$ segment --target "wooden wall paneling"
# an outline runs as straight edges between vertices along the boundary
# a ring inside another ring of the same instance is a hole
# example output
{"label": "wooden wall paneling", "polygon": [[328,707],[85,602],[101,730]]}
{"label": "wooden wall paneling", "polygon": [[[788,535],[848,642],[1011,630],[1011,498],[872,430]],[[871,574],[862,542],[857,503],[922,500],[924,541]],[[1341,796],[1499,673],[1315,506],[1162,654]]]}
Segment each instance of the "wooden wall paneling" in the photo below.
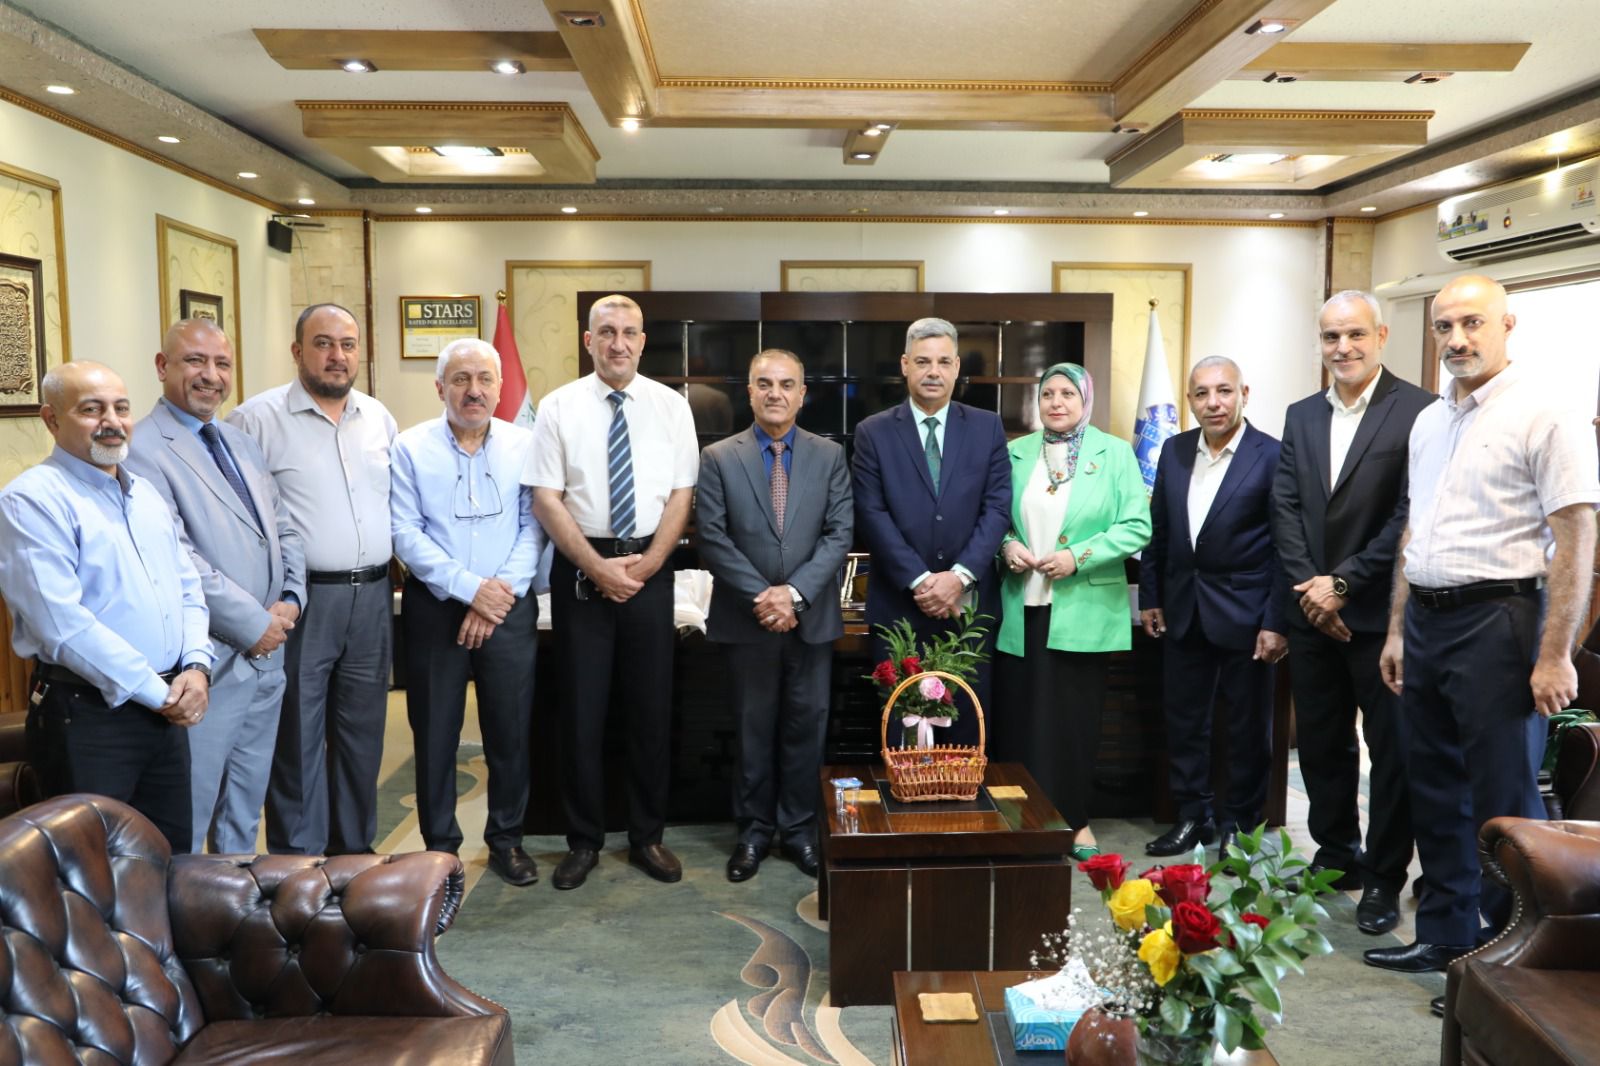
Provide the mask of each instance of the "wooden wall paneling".
{"label": "wooden wall paneling", "polygon": [[21,658],[14,652],[12,642],[12,622],[10,612],[0,599],[0,713],[27,711],[28,689],[33,664],[33,660]]}

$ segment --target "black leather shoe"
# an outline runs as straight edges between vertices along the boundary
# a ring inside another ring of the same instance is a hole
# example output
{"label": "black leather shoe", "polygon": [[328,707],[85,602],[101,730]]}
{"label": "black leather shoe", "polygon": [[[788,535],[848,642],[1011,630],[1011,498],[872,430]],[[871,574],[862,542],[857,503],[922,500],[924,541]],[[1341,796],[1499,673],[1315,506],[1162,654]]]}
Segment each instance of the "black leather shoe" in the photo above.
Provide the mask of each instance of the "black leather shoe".
{"label": "black leather shoe", "polygon": [[1430,1000],[1429,1007],[1430,1011],[1435,1017],[1444,1018],[1446,1003],[1446,995],[1440,995]]}
{"label": "black leather shoe", "polygon": [[557,890],[575,889],[584,883],[589,872],[593,870],[598,862],[598,853],[591,849],[574,849],[569,851],[557,867],[552,877],[552,883]]}
{"label": "black leather shoe", "polygon": [[1387,948],[1368,949],[1363,955],[1364,961],[1369,965],[1398,972],[1411,973],[1444,972],[1451,962],[1474,949],[1468,946],[1432,945],[1419,942],[1414,944]]}
{"label": "black leather shoe", "polygon": [[1217,829],[1215,822],[1209,818],[1204,820],[1194,819],[1183,819],[1162,835],[1144,846],[1148,856],[1172,856],[1191,852],[1197,844],[1211,844],[1216,837]]}
{"label": "black leather shoe", "polygon": [[1365,888],[1356,910],[1357,926],[1365,934],[1376,935],[1389,932],[1399,924],[1399,904],[1397,891],[1375,886]]}
{"label": "black leather shoe", "polygon": [[795,845],[787,845],[784,849],[800,871],[808,877],[814,878],[818,876],[819,864],[819,853],[817,845],[810,843]]}
{"label": "black leather shoe", "polygon": [[728,880],[736,883],[746,881],[755,876],[761,863],[767,855],[767,849],[753,844],[741,843],[736,847],[727,863],[726,871]]}
{"label": "black leather shoe", "polygon": [[508,883],[515,886],[524,886],[538,882],[538,873],[536,863],[520,845],[507,849],[491,849],[487,863],[489,869]]}
{"label": "black leather shoe", "polygon": [[1228,847],[1237,843],[1238,832],[1237,828],[1229,828],[1222,831],[1218,839],[1218,860],[1228,858]]}
{"label": "black leather shoe", "polygon": [[681,865],[671,851],[661,844],[629,847],[629,863],[644,871],[651,877],[663,882],[672,883],[679,881],[682,876]]}

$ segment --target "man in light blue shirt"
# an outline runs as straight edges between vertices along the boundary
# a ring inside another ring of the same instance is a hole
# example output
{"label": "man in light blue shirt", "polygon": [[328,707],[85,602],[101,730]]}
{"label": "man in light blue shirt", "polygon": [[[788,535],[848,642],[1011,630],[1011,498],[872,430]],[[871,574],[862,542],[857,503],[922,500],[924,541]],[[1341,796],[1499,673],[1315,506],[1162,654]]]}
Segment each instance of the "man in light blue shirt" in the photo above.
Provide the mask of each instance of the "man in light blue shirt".
{"label": "man in light blue shirt", "polygon": [[428,849],[457,853],[464,837],[456,818],[456,764],[469,670],[474,680],[488,776],[488,815],[485,831],[489,868],[511,885],[536,882],[538,868],[522,847],[522,823],[529,791],[529,742],[536,645],[537,599],[530,593],[545,535],[532,516],[531,490],[519,483],[532,439],[531,431],[493,417],[501,387],[501,359],[491,344],[465,339],[445,347],[437,362],[436,385],[446,414],[403,432],[394,441],[391,494],[394,553],[408,569],[401,609],[408,715],[414,736],[418,822]]}
{"label": "man in light blue shirt", "polygon": [[151,820],[178,852],[190,851],[189,728],[199,722],[207,709],[212,651],[208,636],[209,615],[196,569],[181,545],[171,513],[157,491],[124,468],[132,426],[126,386],[114,372],[99,364],[79,361],[54,369],[43,379],[41,417],[57,443],[50,455],[0,491],[0,589],[12,614],[14,651],[36,660],[27,725],[29,756],[48,795],[88,790],[129,803]]}

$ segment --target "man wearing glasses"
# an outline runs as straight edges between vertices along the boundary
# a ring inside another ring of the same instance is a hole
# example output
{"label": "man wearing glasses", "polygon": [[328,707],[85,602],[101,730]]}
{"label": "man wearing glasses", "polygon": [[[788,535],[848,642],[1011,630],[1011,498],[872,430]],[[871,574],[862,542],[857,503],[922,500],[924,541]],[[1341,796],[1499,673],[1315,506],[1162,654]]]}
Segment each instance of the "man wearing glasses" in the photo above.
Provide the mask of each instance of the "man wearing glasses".
{"label": "man wearing glasses", "polygon": [[523,817],[529,790],[529,741],[536,645],[537,598],[530,593],[544,537],[532,514],[532,491],[518,483],[532,438],[532,431],[492,417],[501,392],[501,364],[497,350],[482,340],[466,339],[449,344],[437,357],[436,384],[445,414],[400,433],[393,446],[392,526],[395,554],[408,568],[401,608],[408,718],[413,732],[418,820],[427,849],[457,853],[464,837],[456,818],[456,766],[469,672],[474,681],[488,777],[488,815],[485,831],[489,869],[514,886],[537,882],[537,865],[521,846]]}
{"label": "man wearing glasses", "polygon": [[291,351],[299,373],[291,382],[253,397],[227,417],[257,441],[306,549],[307,597],[302,617],[285,645],[286,686],[266,803],[268,848],[274,853],[343,854],[370,851],[376,832],[376,787],[381,761],[391,649],[392,596],[388,580],[390,556],[390,447],[397,425],[381,402],[353,388],[361,360],[360,332],[353,314],[336,304],[315,304],[299,316]]}

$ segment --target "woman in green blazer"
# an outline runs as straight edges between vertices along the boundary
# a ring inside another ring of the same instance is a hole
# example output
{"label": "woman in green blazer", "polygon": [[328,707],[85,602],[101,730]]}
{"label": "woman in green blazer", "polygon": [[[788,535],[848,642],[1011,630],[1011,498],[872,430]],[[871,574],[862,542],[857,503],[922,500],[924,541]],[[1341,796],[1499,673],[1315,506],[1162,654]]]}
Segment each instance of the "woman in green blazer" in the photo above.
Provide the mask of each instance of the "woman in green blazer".
{"label": "woman in green blazer", "polygon": [[1012,527],[1001,544],[1002,617],[997,639],[997,711],[992,729],[996,759],[1022,762],[1076,832],[1074,854],[1080,860],[1098,852],[1088,821],[1088,800],[1106,693],[1109,652],[1131,648],[1132,618],[1123,561],[1148,543],[1151,527],[1147,492],[1131,445],[1089,425],[1094,383],[1082,365],[1061,363],[1048,368],[1040,379],[1039,406],[1043,430],[1013,440],[1009,446],[1012,474]]}

